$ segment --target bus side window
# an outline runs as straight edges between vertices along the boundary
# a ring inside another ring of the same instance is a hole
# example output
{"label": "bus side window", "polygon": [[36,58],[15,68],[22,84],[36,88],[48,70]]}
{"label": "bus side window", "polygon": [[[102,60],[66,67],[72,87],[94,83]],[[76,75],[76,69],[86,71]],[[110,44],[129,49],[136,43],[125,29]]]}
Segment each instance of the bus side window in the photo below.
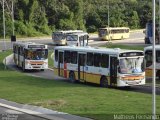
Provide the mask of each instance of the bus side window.
{"label": "bus side window", "polygon": [[160,63],[160,51],[158,49],[156,52],[156,62],[159,63]]}
{"label": "bus side window", "polygon": [[89,66],[93,66],[93,62],[94,58],[93,53],[87,53],[87,65]]}
{"label": "bus side window", "polygon": [[25,54],[22,52],[24,51],[22,46],[21,48],[20,46],[20,55],[21,55]]}
{"label": "bus side window", "polygon": [[94,66],[99,67],[101,66],[101,54],[99,53],[95,53],[94,56]]}
{"label": "bus side window", "polygon": [[106,68],[108,68],[109,64],[109,55],[105,54],[102,54],[101,61],[101,67]]}
{"label": "bus side window", "polygon": [[58,50],[55,50],[55,61],[58,61]]}
{"label": "bus side window", "polygon": [[145,54],[146,66],[147,67],[148,67],[152,65],[152,51],[146,51]]}
{"label": "bus side window", "polygon": [[59,52],[59,62],[62,63],[63,63],[63,52]]}
{"label": "bus side window", "polygon": [[64,60],[66,63],[70,63],[71,59],[70,58],[70,51],[65,51],[64,54]]}
{"label": "bus side window", "polygon": [[77,52],[73,51],[72,53],[71,51],[71,63],[73,64],[77,64]]}
{"label": "bus side window", "polygon": [[79,61],[80,66],[85,66],[86,62],[85,64],[86,60],[86,55],[85,54],[81,54],[79,55],[80,59],[79,57],[80,63]]}

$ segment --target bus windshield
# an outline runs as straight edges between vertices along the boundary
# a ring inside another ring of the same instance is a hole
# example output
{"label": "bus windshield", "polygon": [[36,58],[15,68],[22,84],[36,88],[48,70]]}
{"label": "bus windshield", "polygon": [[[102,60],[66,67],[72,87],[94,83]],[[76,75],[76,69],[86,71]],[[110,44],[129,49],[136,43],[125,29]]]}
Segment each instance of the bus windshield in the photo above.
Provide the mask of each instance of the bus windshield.
{"label": "bus windshield", "polygon": [[48,58],[48,50],[46,49],[25,49],[25,58],[31,60],[43,60]]}
{"label": "bus windshield", "polygon": [[99,29],[99,33],[101,36],[108,35],[107,29]]}
{"label": "bus windshield", "polygon": [[66,41],[78,41],[78,36],[76,35],[68,35],[66,39],[68,40]]}
{"label": "bus windshield", "polygon": [[62,33],[54,33],[53,35],[53,39],[56,40],[62,40],[64,36]]}
{"label": "bus windshield", "polygon": [[143,57],[140,57],[136,58],[123,58],[119,60],[119,73],[125,74],[136,73],[140,73],[144,71],[144,66]]}

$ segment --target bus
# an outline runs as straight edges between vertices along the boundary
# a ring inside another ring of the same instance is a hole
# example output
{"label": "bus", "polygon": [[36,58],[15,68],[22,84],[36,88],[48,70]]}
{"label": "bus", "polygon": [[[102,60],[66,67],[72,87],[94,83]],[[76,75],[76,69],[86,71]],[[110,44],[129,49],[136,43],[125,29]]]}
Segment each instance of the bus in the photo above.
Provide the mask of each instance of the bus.
{"label": "bus", "polygon": [[47,45],[42,44],[38,44],[31,42],[16,42],[14,43],[13,44],[13,56],[14,62],[18,67],[22,68],[23,71],[35,69],[39,70],[44,71],[44,69],[48,69],[48,50]]}
{"label": "bus", "polygon": [[88,34],[89,33],[83,32],[79,33],[77,33],[67,34],[66,38],[67,42],[67,45],[71,45],[80,46],[87,46],[88,44],[88,37],[89,39]]}
{"label": "bus", "polygon": [[141,85],[145,84],[144,60],[144,52],[139,50],[125,50],[118,48],[112,48],[114,49],[106,48],[95,48],[88,46],[83,47],[71,46],[58,46],[54,48],[54,74],[68,79],[72,82],[86,82],[98,84],[103,87],[115,86],[120,87],[125,87],[137,85]]}
{"label": "bus", "polygon": [[57,31],[52,33],[52,36],[53,44],[58,45],[66,45],[66,35],[68,34],[75,33],[79,32],[77,33],[82,32],[84,31],[80,30],[66,30],[64,31]]}
{"label": "bus", "polygon": [[130,29],[127,27],[106,27],[102,28],[99,28],[98,33],[99,39],[102,40],[109,40],[107,41],[112,40],[124,39],[129,38],[130,33]]}
{"label": "bus", "polygon": [[[152,54],[152,46],[147,46],[149,47],[145,47],[144,50],[145,62],[145,66],[146,78],[151,78],[152,76],[152,69],[153,65],[152,58],[153,57]],[[156,79],[157,77],[160,81],[160,45],[155,45],[156,57],[156,61],[155,65],[156,63],[156,69],[155,67],[156,73]]]}

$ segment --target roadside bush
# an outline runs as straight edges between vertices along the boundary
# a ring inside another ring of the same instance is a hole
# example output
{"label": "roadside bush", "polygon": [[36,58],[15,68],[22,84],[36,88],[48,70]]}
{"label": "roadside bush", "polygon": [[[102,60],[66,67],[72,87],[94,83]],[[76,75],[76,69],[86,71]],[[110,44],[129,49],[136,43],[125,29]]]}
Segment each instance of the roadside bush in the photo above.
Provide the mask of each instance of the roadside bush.
{"label": "roadside bush", "polygon": [[19,21],[15,21],[15,30],[17,34],[22,35],[26,35],[27,33],[27,28],[25,24],[23,22]]}
{"label": "roadside bush", "polygon": [[46,25],[44,25],[40,27],[39,30],[41,32],[44,34],[51,35],[49,34],[53,31]]}
{"label": "roadside bush", "polygon": [[96,26],[92,25],[88,27],[87,32],[92,33],[97,31],[97,30]]}

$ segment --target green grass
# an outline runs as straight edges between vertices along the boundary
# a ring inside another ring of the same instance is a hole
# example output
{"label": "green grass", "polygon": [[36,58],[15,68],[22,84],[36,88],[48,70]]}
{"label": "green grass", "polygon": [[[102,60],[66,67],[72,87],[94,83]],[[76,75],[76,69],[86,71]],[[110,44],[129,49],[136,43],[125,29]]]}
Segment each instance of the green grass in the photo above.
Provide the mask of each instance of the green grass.
{"label": "green grass", "polygon": [[[114,114],[151,114],[152,106],[151,101],[152,99],[150,94],[147,94],[129,91],[118,89],[114,89],[101,88],[98,86],[93,85],[77,84],[73,84],[68,82],[51,80],[27,76],[23,73],[18,72],[7,69],[4,69],[4,65],[2,63],[3,58],[11,52],[4,52],[0,54],[0,98],[1,98],[16,102],[21,103],[31,104],[41,106],[55,110],[69,113],[93,118],[97,120],[105,120],[109,117],[113,117]],[[157,96],[157,114],[160,114],[160,96]]]}
{"label": "green grass", "polygon": [[50,57],[54,57],[50,55],[53,53],[53,50],[50,50],[48,56],[48,66],[51,68],[53,68],[54,65],[53,58]]}
{"label": "green grass", "polygon": [[136,46],[128,45],[116,44],[108,43],[110,44],[107,43],[106,45],[102,45],[101,47],[114,48],[128,49],[133,50],[144,50],[144,46]]}

